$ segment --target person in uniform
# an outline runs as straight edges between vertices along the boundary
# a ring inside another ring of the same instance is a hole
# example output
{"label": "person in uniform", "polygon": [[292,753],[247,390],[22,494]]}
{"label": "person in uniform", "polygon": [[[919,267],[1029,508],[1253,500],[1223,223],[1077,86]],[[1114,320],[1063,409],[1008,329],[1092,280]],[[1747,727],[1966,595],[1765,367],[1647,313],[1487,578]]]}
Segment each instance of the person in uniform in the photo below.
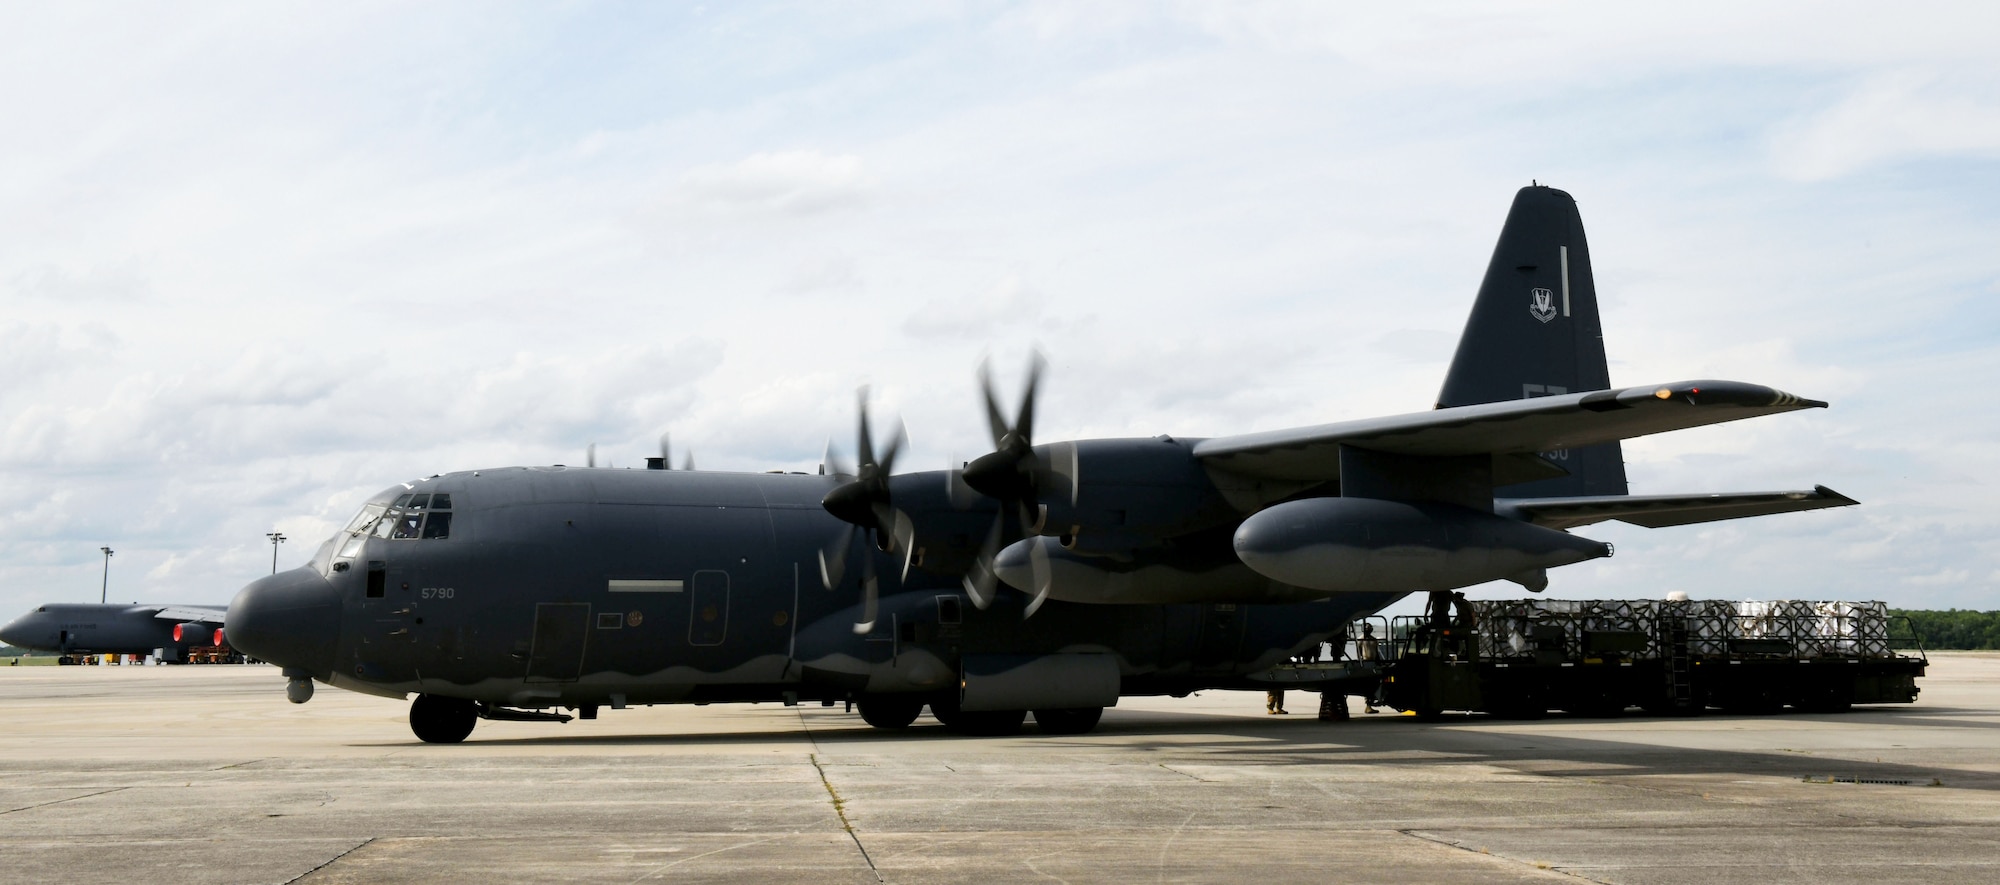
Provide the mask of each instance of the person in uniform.
{"label": "person in uniform", "polygon": [[[1381,659],[1379,643],[1373,633],[1372,624],[1363,623],[1361,636],[1356,642],[1356,655],[1358,660],[1369,662],[1379,662]],[[1364,713],[1373,714],[1379,712],[1373,704],[1373,696],[1367,699]]]}

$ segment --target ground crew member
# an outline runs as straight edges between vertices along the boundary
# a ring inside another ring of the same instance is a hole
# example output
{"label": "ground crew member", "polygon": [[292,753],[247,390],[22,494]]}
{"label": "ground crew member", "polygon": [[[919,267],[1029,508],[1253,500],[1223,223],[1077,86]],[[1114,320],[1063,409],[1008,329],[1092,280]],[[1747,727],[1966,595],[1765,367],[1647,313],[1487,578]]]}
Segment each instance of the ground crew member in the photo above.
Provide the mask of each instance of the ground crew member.
{"label": "ground crew member", "polygon": [[[1356,641],[1357,660],[1378,663],[1381,659],[1379,643],[1373,633],[1372,624],[1363,623],[1361,638]],[[1371,714],[1378,712],[1373,703],[1372,695],[1366,701],[1365,712]]]}

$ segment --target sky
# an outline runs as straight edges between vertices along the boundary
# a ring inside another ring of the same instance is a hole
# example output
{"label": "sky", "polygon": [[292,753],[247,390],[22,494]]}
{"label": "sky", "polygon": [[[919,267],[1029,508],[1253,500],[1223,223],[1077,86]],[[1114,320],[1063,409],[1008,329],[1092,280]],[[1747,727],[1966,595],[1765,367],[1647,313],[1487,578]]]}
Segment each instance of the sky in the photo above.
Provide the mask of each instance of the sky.
{"label": "sky", "polygon": [[830,437],[852,453],[856,387],[869,384],[876,416],[901,416],[912,440],[899,470],[936,469],[988,450],[975,372],[988,359],[1010,401],[1033,351],[1048,357],[1036,439],[1213,436],[1423,410],[1431,405],[1514,191],[1536,180],[1575,195],[1587,225],[1615,386],[1718,377],[1770,385],[1833,407],[1627,442],[1635,495],[1830,487],[1864,502],[1856,507],[1654,531],[1608,523],[1578,532],[1617,545],[1618,556],[1555,571],[1551,596],[1878,599],[1903,607],[2000,609],[2000,419],[1985,395],[2000,387],[2000,6],[1988,3],[1425,4],[1419,9],[1312,2],[291,3],[8,3],[0,13],[0,324],[0,620],[45,601],[222,602],[273,566],[268,531],[287,534],[277,565],[297,566],[373,492],[415,476],[515,464],[640,464],[665,432],[705,470],[814,470]]}

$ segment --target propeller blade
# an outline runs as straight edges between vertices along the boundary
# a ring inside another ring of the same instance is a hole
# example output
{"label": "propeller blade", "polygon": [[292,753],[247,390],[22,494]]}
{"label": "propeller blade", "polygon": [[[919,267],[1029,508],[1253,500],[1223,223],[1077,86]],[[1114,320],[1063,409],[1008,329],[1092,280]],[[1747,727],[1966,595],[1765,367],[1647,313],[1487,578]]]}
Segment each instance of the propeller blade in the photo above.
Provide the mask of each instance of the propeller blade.
{"label": "propeller blade", "polygon": [[873,554],[864,550],[862,588],[863,586],[863,609],[862,620],[855,624],[854,631],[857,635],[866,634],[872,631],[878,616],[878,582],[873,563]]}
{"label": "propeller blade", "polygon": [[879,467],[878,475],[885,478],[891,475],[894,462],[900,452],[908,442],[906,426],[899,418],[896,423],[896,430],[883,453]]}
{"label": "propeller blade", "polygon": [[659,438],[659,455],[661,460],[661,464],[667,469],[672,469],[672,463],[670,455],[670,446],[669,433],[663,432]]}
{"label": "propeller blade", "polygon": [[826,589],[831,590],[838,586],[844,576],[845,560],[852,543],[855,527],[849,525],[841,534],[837,543],[819,551],[819,561],[822,580]]}
{"label": "propeller blade", "polygon": [[964,579],[963,583],[969,597],[977,609],[984,610],[989,607],[995,595],[999,579],[994,563],[1000,548],[1004,529],[1005,513],[997,514],[981,549],[975,560],[973,570]]}
{"label": "propeller blade", "polygon": [[1047,600],[1052,586],[1052,571],[1046,544],[1038,540],[1033,540],[1029,549],[1031,565],[1035,587],[1033,597],[1024,611],[1023,619],[1032,617]]}
{"label": "propeller blade", "polygon": [[696,468],[691,448],[685,455],[681,469],[687,471],[694,471]]}
{"label": "propeller blade", "polygon": [[596,447],[594,443],[587,445],[586,462],[586,466],[594,469],[596,458]]}
{"label": "propeller blade", "polygon": [[893,544],[902,552],[902,564],[898,583],[907,581],[907,575],[911,565],[915,548],[914,541],[914,523],[902,510],[895,510],[893,523],[894,531]]}
{"label": "propeller blade", "polygon": [[1022,401],[1013,427],[1013,431],[1025,448],[1033,438],[1033,430],[1037,389],[1041,375],[1046,365],[1046,361],[1038,351],[1031,355],[1029,373]]}
{"label": "propeller blade", "polygon": [[858,458],[862,469],[877,462],[874,453],[867,404],[869,388],[864,384],[857,392],[859,421],[858,444]]}
{"label": "propeller blade", "polygon": [[830,438],[825,447],[820,470],[822,475],[831,475],[843,477],[852,477],[856,475],[856,469],[846,461]]}
{"label": "propeller blade", "polygon": [[993,386],[990,359],[981,362],[977,373],[981,386],[992,443],[996,450],[1002,447],[1005,438],[1009,430],[998,404],[998,398]]}

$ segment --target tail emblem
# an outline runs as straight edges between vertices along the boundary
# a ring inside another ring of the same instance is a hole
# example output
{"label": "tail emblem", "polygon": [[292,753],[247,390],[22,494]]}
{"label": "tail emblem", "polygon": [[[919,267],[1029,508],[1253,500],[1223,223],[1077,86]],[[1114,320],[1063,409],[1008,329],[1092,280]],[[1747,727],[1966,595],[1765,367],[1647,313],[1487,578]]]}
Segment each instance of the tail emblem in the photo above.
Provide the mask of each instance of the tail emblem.
{"label": "tail emblem", "polygon": [[1548,323],[1558,314],[1553,302],[1553,291],[1546,288],[1534,288],[1532,292],[1532,302],[1530,306],[1531,315],[1536,319],[1544,323]]}

